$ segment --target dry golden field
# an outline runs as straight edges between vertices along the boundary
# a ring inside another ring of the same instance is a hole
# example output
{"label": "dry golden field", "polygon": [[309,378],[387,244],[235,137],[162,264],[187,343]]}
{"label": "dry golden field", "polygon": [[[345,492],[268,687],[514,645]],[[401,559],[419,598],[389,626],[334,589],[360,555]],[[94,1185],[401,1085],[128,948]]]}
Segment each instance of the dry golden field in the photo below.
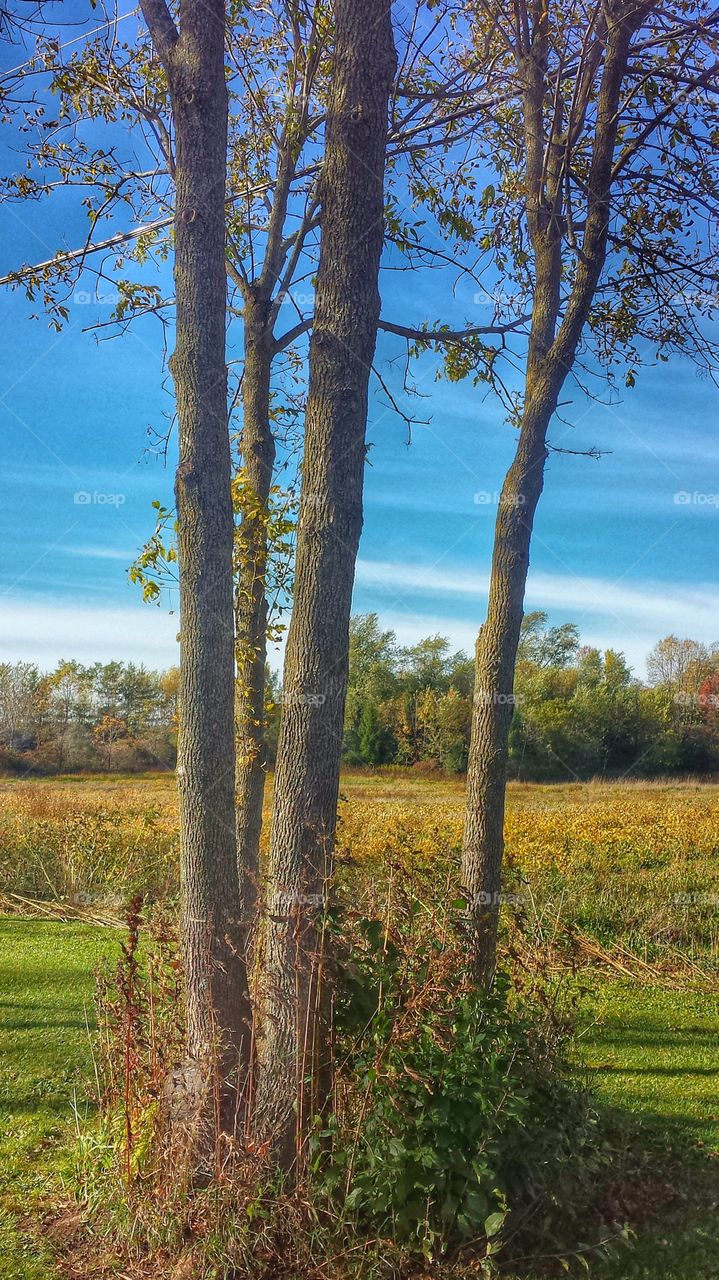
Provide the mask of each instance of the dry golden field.
{"label": "dry golden field", "polygon": [[[509,785],[507,823],[507,891],[541,929],[557,918],[605,939],[619,939],[648,958],[660,950],[665,957],[675,948],[698,949],[714,958],[719,900],[719,787],[696,783],[650,783],[596,782],[566,785]],[[118,908],[132,891],[140,890],[152,897],[169,897],[177,892],[177,806],[174,779],[169,775],[1,782],[0,787],[0,891],[5,894],[82,904],[98,900]],[[339,873],[361,891],[379,894],[398,869],[426,883],[429,894],[457,893],[463,805],[463,784],[388,770],[343,776],[340,802]],[[264,839],[269,831],[270,781]]]}

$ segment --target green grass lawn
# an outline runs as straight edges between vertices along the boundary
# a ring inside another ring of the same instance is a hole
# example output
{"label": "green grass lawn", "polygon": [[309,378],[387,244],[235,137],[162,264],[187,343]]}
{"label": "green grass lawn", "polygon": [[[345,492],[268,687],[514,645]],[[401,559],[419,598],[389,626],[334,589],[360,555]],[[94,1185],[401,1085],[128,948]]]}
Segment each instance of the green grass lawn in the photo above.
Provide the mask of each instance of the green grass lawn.
{"label": "green grass lawn", "polygon": [[74,1107],[84,1116],[92,1072],[87,1020],[92,1022],[93,968],[102,956],[111,953],[116,942],[113,932],[82,925],[0,918],[0,1277],[4,1280],[48,1280],[56,1274],[49,1255],[23,1226],[42,1211],[42,1207],[72,1171],[72,1137],[75,1131]]}
{"label": "green grass lawn", "polygon": [[[631,1138],[636,1131],[647,1156],[640,1177],[651,1210],[654,1195],[659,1218],[637,1231],[636,1245],[606,1268],[593,1268],[591,1273],[614,1280],[709,1280],[719,1276],[719,995],[667,990],[651,986],[608,981],[602,983],[591,1005],[592,1019],[579,1043],[596,1093]],[[675,1187],[676,1199],[663,1203],[667,1182]]]}
{"label": "green grass lawn", "polygon": [[[636,1243],[608,1263],[590,1261],[590,1273],[600,1280],[711,1280],[719,1277],[719,1159],[712,1156],[719,1146],[719,997],[672,991],[603,979],[587,1002],[579,1050],[600,1102],[612,1114],[628,1145],[644,1153],[635,1181],[648,1210],[648,1223],[638,1226]],[[74,1106],[85,1116],[93,1075],[86,1019],[92,1020],[93,967],[99,959],[114,952],[118,938],[113,932],[86,926],[0,918],[0,1277],[4,1280],[54,1280],[52,1257],[26,1229],[72,1175],[72,1145],[75,1129]],[[667,1200],[669,1184],[679,1193]]]}

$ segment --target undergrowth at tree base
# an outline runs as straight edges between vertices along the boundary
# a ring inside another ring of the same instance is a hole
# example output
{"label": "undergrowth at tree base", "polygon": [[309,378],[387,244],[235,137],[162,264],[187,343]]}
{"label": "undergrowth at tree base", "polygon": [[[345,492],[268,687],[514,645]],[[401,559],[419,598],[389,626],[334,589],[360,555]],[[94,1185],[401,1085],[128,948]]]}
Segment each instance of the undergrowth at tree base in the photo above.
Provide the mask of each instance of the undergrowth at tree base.
{"label": "undergrowth at tree base", "polygon": [[578,1082],[568,1060],[574,997],[542,972],[499,975],[490,994],[476,989],[468,967],[466,941],[452,911],[428,913],[407,885],[395,885],[391,912],[383,917],[334,907],[326,923],[333,940],[333,993],[336,1016],[334,1106],[329,1119],[318,1118],[292,1188],[281,1183],[249,1140],[225,1145],[209,1182],[198,1186],[169,1153],[161,1119],[164,1084],[181,1054],[182,975],[176,942],[165,921],[143,928],[140,899],[130,904],[128,936],[116,972],[98,976],[98,1050],[99,1120],[79,1138],[74,1232],[59,1254],[83,1249],[85,1276],[117,1274],[173,1280],[353,1280],[485,1276],[533,1266],[533,1274],[561,1274],[622,1245],[628,1236],[621,1136],[602,1123],[589,1092]]}

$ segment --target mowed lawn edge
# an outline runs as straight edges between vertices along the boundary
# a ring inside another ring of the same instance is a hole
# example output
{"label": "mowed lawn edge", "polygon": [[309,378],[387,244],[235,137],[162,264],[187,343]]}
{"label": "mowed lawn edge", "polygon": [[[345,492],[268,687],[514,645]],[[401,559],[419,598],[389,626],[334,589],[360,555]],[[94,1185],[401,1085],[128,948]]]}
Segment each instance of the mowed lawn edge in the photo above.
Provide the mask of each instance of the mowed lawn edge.
{"label": "mowed lawn edge", "polygon": [[93,1082],[91,1035],[94,1022],[94,968],[106,956],[117,956],[120,932],[81,924],[0,916],[0,1277],[4,1280],[48,1280],[56,1275],[51,1252],[34,1226],[45,1211],[71,1187],[77,1123],[91,1118]]}
{"label": "mowed lawn edge", "polygon": [[[675,991],[605,978],[595,972],[587,977],[591,990],[582,1007],[577,1045],[578,1071],[587,1077],[600,1103],[646,1152],[636,1185],[649,1201],[634,1244],[607,1263],[591,1262],[591,1274],[610,1280],[712,1280],[719,1275],[719,1162],[714,1155],[719,1138],[719,1100],[717,1093],[719,1054],[719,998],[713,993]],[[0,916],[0,1054],[2,1058],[0,1153],[0,1277],[4,1280],[55,1280],[52,1252],[31,1224],[71,1190],[77,1118],[91,1124],[93,989],[93,968],[105,957],[116,957],[121,934],[94,926],[17,918]],[[675,1194],[667,1194],[668,1180],[676,1183]]]}

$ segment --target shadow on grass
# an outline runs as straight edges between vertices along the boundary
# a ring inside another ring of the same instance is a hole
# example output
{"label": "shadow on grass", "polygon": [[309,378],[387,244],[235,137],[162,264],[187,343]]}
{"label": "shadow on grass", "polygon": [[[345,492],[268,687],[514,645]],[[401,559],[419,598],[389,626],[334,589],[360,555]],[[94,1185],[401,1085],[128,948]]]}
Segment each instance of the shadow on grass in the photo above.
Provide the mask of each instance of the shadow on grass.
{"label": "shadow on grass", "polygon": [[[585,1262],[565,1256],[572,1275],[589,1275],[597,1280],[719,1280],[719,999],[714,991],[679,990],[622,981],[604,981],[588,994],[577,1043],[578,1073],[590,1089],[611,1163],[593,1195],[593,1210],[578,1225],[588,1244],[614,1237],[608,1258],[595,1248],[582,1250]],[[509,1273],[530,1280],[566,1273],[558,1259],[536,1259]],[[629,1238],[624,1243],[620,1236],[625,1227]]]}
{"label": "shadow on grass", "polygon": [[[596,1042],[605,1048],[623,1051],[633,1047],[644,1049],[655,1047],[674,1051],[686,1048],[693,1052],[698,1048],[704,1046],[707,1050],[715,1053],[719,1047],[719,1033],[700,1025],[674,1028],[643,1022],[641,1026],[632,1031],[627,1031],[626,1026],[621,1023],[612,1021],[605,1024],[602,1030],[601,1039]],[[716,1014],[719,1018],[719,1001]]]}
{"label": "shadow on grass", "polygon": [[541,1254],[506,1262],[502,1280],[548,1280],[553,1276],[589,1276],[597,1280],[719,1280],[719,1160],[688,1140],[684,1118],[641,1119],[618,1107],[599,1107],[600,1131],[615,1153],[605,1178],[596,1188],[593,1212],[581,1224],[582,1239],[564,1239],[557,1250]]}
{"label": "shadow on grass", "polygon": [[4,1019],[3,1029],[9,1032],[16,1031],[47,1031],[67,1029],[81,1031],[86,1029],[86,1022],[81,1019],[66,1019],[49,1017],[35,1020],[11,1019]]}
{"label": "shadow on grass", "polygon": [[712,1280],[719,1275],[719,1158],[690,1138],[685,1117],[638,1118],[618,1108],[605,1108],[601,1117],[618,1150],[612,1179],[604,1189],[599,1205],[598,1220],[616,1228],[626,1225],[631,1232],[630,1243],[614,1248],[609,1260],[590,1264],[590,1274],[604,1280]]}
{"label": "shadow on grass", "polygon": [[607,1064],[599,1066],[587,1068],[589,1076],[599,1077],[610,1075],[643,1076],[663,1076],[671,1078],[683,1076],[716,1077],[719,1084],[719,1071],[715,1068],[699,1068],[688,1066],[670,1067],[654,1066],[648,1067],[622,1066]]}

